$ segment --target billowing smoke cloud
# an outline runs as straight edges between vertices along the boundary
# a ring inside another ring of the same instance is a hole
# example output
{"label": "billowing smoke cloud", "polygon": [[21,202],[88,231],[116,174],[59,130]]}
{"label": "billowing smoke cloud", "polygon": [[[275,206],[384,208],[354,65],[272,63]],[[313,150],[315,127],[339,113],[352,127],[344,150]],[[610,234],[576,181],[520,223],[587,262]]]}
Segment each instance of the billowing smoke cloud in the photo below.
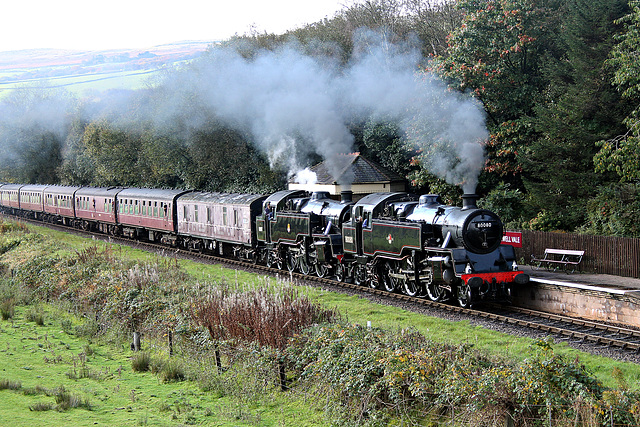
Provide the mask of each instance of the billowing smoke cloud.
{"label": "billowing smoke cloud", "polygon": [[197,128],[211,116],[245,133],[269,158],[273,165],[285,165],[293,176],[304,168],[310,155],[317,154],[327,161],[335,177],[343,171],[346,158],[338,155],[353,151],[353,138],[347,125],[370,117],[397,120],[410,143],[421,149],[426,165],[431,172],[453,184],[465,184],[465,191],[474,191],[478,175],[484,163],[483,143],[488,136],[481,107],[470,98],[450,91],[436,77],[417,71],[422,60],[417,45],[391,43],[384,34],[362,31],[357,36],[351,62],[345,65],[332,56],[304,53],[300,46],[292,44],[275,51],[262,51],[248,58],[231,48],[212,49],[208,58],[176,74],[172,74],[163,83],[169,92],[167,108],[154,112],[156,121],[170,121],[179,109],[184,114],[191,104],[207,110],[189,113],[190,127]]}

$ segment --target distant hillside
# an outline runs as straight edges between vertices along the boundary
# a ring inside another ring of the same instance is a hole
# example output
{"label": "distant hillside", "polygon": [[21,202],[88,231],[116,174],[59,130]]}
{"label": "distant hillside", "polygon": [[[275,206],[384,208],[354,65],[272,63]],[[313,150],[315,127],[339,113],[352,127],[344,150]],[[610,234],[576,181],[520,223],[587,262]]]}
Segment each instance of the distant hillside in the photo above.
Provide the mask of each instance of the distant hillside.
{"label": "distant hillside", "polygon": [[119,87],[132,88],[139,84],[142,76],[148,75],[169,66],[196,58],[206,50],[213,42],[189,41],[157,46],[146,49],[127,49],[92,51],[82,51],[42,49],[0,52],[0,97],[25,83],[45,82],[45,87],[67,87],[75,92],[90,89],[102,89]]}

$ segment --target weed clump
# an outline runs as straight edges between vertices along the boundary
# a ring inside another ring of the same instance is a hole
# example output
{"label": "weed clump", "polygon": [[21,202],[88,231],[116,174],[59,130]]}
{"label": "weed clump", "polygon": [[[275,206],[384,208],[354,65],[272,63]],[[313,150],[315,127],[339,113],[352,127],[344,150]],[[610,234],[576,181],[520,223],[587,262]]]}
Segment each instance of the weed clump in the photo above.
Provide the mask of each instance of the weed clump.
{"label": "weed clump", "polygon": [[44,314],[40,309],[36,308],[31,308],[26,312],[25,317],[27,321],[32,322],[39,326],[43,326],[44,324]]}
{"label": "weed clump", "polygon": [[20,381],[14,381],[7,379],[2,378],[4,379],[0,379],[0,390],[18,390],[22,388],[22,385]]}
{"label": "weed clump", "polygon": [[173,358],[163,363],[159,373],[160,377],[163,382],[177,382],[184,381],[186,378],[185,372],[183,364],[179,361]]}
{"label": "weed clump", "polygon": [[0,315],[4,321],[13,318],[15,314],[15,300],[12,298],[4,298],[0,303]]}
{"label": "weed clump", "polygon": [[148,352],[137,352],[132,356],[131,361],[133,371],[138,372],[145,372],[150,370],[151,358]]}

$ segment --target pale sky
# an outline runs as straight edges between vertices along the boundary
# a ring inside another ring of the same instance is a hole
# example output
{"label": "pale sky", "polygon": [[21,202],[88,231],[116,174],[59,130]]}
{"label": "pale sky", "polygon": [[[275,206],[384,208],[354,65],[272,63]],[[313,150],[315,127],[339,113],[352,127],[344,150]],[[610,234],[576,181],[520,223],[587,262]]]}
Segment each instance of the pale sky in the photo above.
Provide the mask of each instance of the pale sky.
{"label": "pale sky", "polygon": [[253,25],[258,30],[279,33],[332,16],[346,5],[353,4],[351,0],[103,0],[4,0],[2,7],[2,23],[0,27],[0,51],[41,48],[97,50],[115,48],[143,48],[170,42],[189,40],[213,41],[226,39],[234,35],[247,33]]}

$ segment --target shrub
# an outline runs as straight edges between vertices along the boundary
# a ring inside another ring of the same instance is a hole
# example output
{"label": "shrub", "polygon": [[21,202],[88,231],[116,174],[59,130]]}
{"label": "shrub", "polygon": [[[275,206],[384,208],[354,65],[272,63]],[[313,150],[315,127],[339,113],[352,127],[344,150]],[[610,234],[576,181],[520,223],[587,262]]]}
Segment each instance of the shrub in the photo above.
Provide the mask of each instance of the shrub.
{"label": "shrub", "polygon": [[22,385],[20,381],[14,381],[6,379],[0,379],[0,390],[17,390],[21,389]]}
{"label": "shrub", "polygon": [[583,231],[595,234],[631,237],[640,237],[640,225],[637,219],[640,214],[640,184],[625,183],[627,184],[614,184],[610,186],[602,186],[598,188],[598,194],[588,201],[586,209],[587,219],[587,223]]}
{"label": "shrub", "polygon": [[145,352],[138,352],[132,356],[131,361],[133,371],[138,372],[145,372],[150,370],[151,357],[150,357],[149,353]]}
{"label": "shrub", "polygon": [[32,411],[48,411],[53,409],[54,407],[53,403],[49,402],[39,402],[31,406],[28,407]]}
{"label": "shrub", "polygon": [[185,380],[185,374],[183,365],[178,361],[174,359],[170,359],[170,360],[163,364],[160,372],[160,376],[163,382],[176,382]]}
{"label": "shrub", "polygon": [[44,324],[44,315],[42,311],[36,308],[30,308],[25,315],[26,320],[32,322],[36,323],[36,325],[43,326]]}
{"label": "shrub", "polygon": [[1,302],[0,303],[0,314],[3,320],[7,320],[13,318],[15,314],[15,302],[13,298],[6,298]]}
{"label": "shrub", "polygon": [[59,388],[54,395],[55,400],[57,405],[56,408],[59,411],[65,411],[72,408],[83,408],[89,410],[93,409],[92,408],[88,399],[84,399],[84,400],[76,395],[66,392],[63,387]]}

